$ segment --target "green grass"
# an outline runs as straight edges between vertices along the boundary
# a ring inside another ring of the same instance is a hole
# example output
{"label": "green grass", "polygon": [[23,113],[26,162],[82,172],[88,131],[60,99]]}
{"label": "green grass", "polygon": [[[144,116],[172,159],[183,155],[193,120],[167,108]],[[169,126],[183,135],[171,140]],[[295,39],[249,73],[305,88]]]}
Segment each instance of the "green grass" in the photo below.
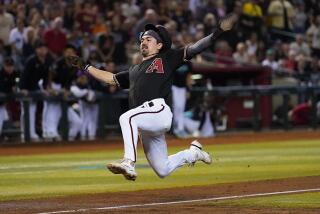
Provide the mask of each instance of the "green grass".
{"label": "green grass", "polygon": [[[187,186],[259,180],[320,175],[320,140],[277,142],[270,143],[214,145],[206,146],[206,150],[213,154],[216,162],[212,165],[198,164],[194,168],[183,167],[165,179],[159,179],[148,165],[143,153],[139,151],[137,166],[138,177],[135,182],[126,181],[122,176],[112,174],[104,169],[105,163],[122,157],[122,150],[115,150],[80,153],[71,153],[40,155],[16,156],[0,156],[0,201],[49,197],[79,194],[89,194],[122,191],[131,191],[148,189],[178,187]],[[186,148],[181,147],[169,147],[170,154]]]}
{"label": "green grass", "polygon": [[249,207],[261,207],[268,208],[268,207],[277,208],[320,208],[320,192],[316,192],[314,193],[308,193],[298,194],[286,195],[267,197],[259,197],[247,199],[233,200],[224,201],[208,203],[211,205],[214,206],[226,206]]}

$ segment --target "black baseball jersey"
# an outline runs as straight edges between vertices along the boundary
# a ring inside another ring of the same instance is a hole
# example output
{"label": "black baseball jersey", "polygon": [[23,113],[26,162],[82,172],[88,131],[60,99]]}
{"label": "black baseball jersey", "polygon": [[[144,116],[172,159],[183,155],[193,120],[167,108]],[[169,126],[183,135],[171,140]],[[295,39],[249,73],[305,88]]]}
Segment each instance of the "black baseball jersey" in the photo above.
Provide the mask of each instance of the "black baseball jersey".
{"label": "black baseball jersey", "polygon": [[17,86],[16,85],[16,81],[17,73],[14,71],[13,73],[9,74],[5,72],[4,67],[1,71],[0,69],[0,92],[3,93],[12,93],[13,91],[13,87]]}
{"label": "black baseball jersey", "polygon": [[77,69],[73,67],[68,65],[64,57],[60,57],[62,58],[58,59],[53,70],[52,79],[52,81],[56,83],[61,84],[62,88],[69,90],[72,84],[77,78]]}
{"label": "black baseball jersey", "polygon": [[130,67],[128,71],[121,72],[115,75],[115,78],[118,83],[120,87],[124,89],[129,88],[129,104],[130,108],[134,108],[148,101],[158,98],[164,98],[168,102],[171,91],[171,87],[173,82],[173,74],[176,69],[184,62],[184,48],[180,49],[169,49],[161,52],[148,60],[144,60],[141,64]]}
{"label": "black baseball jersey", "polygon": [[39,80],[43,79],[43,88],[46,88],[48,81],[49,70],[51,69],[52,62],[51,57],[47,56],[44,62],[41,62],[38,57],[35,55],[30,57],[27,61],[25,65],[25,68],[21,74],[21,76],[19,84],[21,89],[27,89],[25,90],[35,91],[40,89],[38,84]]}

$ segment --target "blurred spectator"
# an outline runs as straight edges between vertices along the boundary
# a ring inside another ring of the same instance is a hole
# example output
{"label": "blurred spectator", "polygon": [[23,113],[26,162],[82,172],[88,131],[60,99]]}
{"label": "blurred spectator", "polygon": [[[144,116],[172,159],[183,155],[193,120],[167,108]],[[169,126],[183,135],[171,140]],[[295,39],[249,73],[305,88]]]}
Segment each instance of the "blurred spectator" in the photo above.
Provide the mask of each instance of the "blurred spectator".
{"label": "blurred spectator", "polygon": [[6,53],[4,45],[2,40],[0,38],[0,65],[3,65],[4,61],[5,56],[6,58],[7,53]]}
{"label": "blurred spectator", "polygon": [[173,75],[174,75],[172,89],[172,94],[173,116],[173,128],[174,134],[178,137],[185,137],[188,135],[185,130],[184,119],[184,115],[187,98],[187,94],[188,90],[191,86],[192,82],[191,77],[192,67],[190,62],[187,62],[182,65],[175,71]]}
{"label": "blurred spectator", "polygon": [[306,125],[310,123],[311,119],[311,101],[307,101],[309,102],[304,102],[297,105],[293,107],[293,108],[288,114],[289,122],[290,120],[293,124],[294,125]]}
{"label": "blurred spectator", "polygon": [[270,21],[270,25],[271,29],[272,39],[279,38],[283,41],[288,41],[288,39],[287,35],[286,35],[281,32],[278,30],[283,31],[290,32],[293,30],[293,26],[292,22],[294,17],[294,8],[290,1],[286,0],[271,0],[270,4],[268,8],[268,14]]}
{"label": "blurred spectator", "polygon": [[278,68],[278,62],[275,60],[274,53],[273,49],[268,49],[266,52],[266,57],[262,62],[262,66],[267,66],[271,68],[273,72],[273,73],[277,72]]}
{"label": "blurred spectator", "polygon": [[82,123],[81,124],[81,139],[84,140],[88,139],[89,140],[95,140],[98,120],[98,105],[96,102],[96,94],[90,87],[88,76],[86,74],[82,73],[77,78],[76,83],[71,86],[70,90],[73,95],[79,99],[80,115]]}
{"label": "blurred spectator", "polygon": [[33,27],[35,30],[35,34],[38,36],[36,37],[42,38],[44,33],[48,28],[49,27],[49,23],[47,23],[44,19],[43,15],[38,11],[36,11],[36,12],[32,14],[33,15],[29,17],[30,21],[29,22],[29,26]]}
{"label": "blurred spectator", "polygon": [[305,33],[306,29],[306,23],[308,18],[306,13],[305,10],[305,6],[303,2],[298,2],[296,5],[294,14],[296,15],[293,18],[293,32],[296,33]]}
{"label": "blurred spectator", "polygon": [[295,57],[296,59],[296,55],[295,51],[291,50],[290,50],[288,54],[288,57],[283,59],[283,63],[280,63],[282,68],[288,72],[289,72],[288,74],[292,75],[296,67],[296,62]]}
{"label": "blurred spectator", "polygon": [[24,21],[20,19],[18,19],[17,22],[17,26],[10,31],[9,40],[9,44],[10,42],[12,54],[22,55],[22,50],[24,42],[24,37],[23,37],[25,32]]}
{"label": "blurred spectator", "polygon": [[63,27],[66,29],[70,31],[70,30],[74,29],[75,21],[75,5],[71,3],[67,4],[64,10],[63,21]]}
{"label": "blurred spectator", "polygon": [[256,33],[254,32],[252,33],[251,33],[249,37],[245,42],[245,43],[247,47],[247,51],[249,55],[249,56],[256,55],[258,47],[258,37]]}
{"label": "blurred spectator", "polygon": [[86,33],[83,35],[82,42],[80,49],[80,53],[81,55],[84,60],[84,61],[88,61],[90,56],[91,52],[96,50],[96,46],[94,45],[90,35],[87,33]]}
{"label": "blurred spectator", "polygon": [[[6,58],[4,61],[3,65],[0,69],[0,93],[7,94],[9,94],[15,92],[16,88],[16,83],[15,78],[16,80],[17,74],[14,68],[14,61],[10,58]],[[1,135],[4,121],[9,119],[8,113],[6,109],[5,102],[1,101],[0,102],[0,137]]]}
{"label": "blurred spectator", "polygon": [[[65,47],[63,56],[58,59],[55,64],[55,68],[53,72],[52,79],[53,86],[58,90],[62,89],[63,96],[68,105],[67,116],[67,120],[69,125],[68,136],[68,140],[74,140],[81,131],[81,126],[82,122],[80,116],[75,112],[74,106],[77,102],[69,99],[70,89],[73,84],[76,80],[78,76],[78,71],[74,68],[69,66],[66,62],[66,57],[76,55],[76,48],[72,45],[69,44]],[[51,103],[56,106],[55,113],[50,116],[55,115],[55,117],[50,117],[52,127],[54,131],[53,133],[56,134],[57,132],[56,130],[62,113],[61,111],[61,107],[60,103]]]}
{"label": "blurred spectator", "polygon": [[312,38],[312,49],[313,55],[320,57],[320,15],[317,15],[314,21],[308,29],[307,31],[307,35]]}
{"label": "blurred spectator", "polygon": [[181,3],[175,2],[171,2],[171,8],[170,8],[172,12],[171,17],[176,23],[177,25],[177,30],[180,32],[184,24],[185,25],[189,25],[190,21],[192,17],[192,14],[188,7],[187,1],[182,1]]}
{"label": "blurred spectator", "polygon": [[23,58],[23,51],[24,37],[23,37],[25,29],[23,20],[19,19],[17,21],[17,27],[13,28],[10,32],[9,41],[11,48],[11,56],[14,60],[19,70],[22,70],[23,66],[22,64]]}
{"label": "blurred spectator", "polygon": [[88,62],[94,66],[100,69],[103,69],[101,68],[105,67],[105,63],[103,59],[103,58],[98,51],[93,49],[93,50],[90,51],[88,59]]}
{"label": "blurred spectator", "polygon": [[145,31],[144,30],[144,26],[149,23],[153,24],[157,24],[158,22],[158,16],[156,12],[152,9],[147,9],[145,12],[144,17],[143,17],[140,19],[139,19],[134,28],[134,34],[136,41],[140,41],[139,37],[141,32]]}
{"label": "blurred spectator", "polygon": [[232,52],[231,48],[227,42],[225,41],[220,41],[217,45],[215,53],[216,57],[216,61],[215,61],[218,65],[223,66],[224,66],[228,64],[232,63]]}
{"label": "blurred spectator", "polygon": [[112,35],[105,36],[107,35],[102,35],[98,37],[98,51],[100,56],[102,56],[102,61],[106,61],[111,60],[112,62],[113,58],[115,49],[115,45],[114,38]]}
{"label": "blurred spectator", "polygon": [[233,53],[233,58],[236,63],[240,64],[244,64],[249,62],[249,54],[247,53],[246,46],[243,42],[239,42],[241,43],[238,43],[236,48],[236,52]]}
{"label": "blurred spectator", "polygon": [[0,3],[0,21],[1,25],[0,32],[0,38],[5,46],[8,46],[9,44],[9,37],[11,29],[15,26],[14,19],[14,18],[10,13],[6,12],[5,8],[3,4],[4,3]]}
{"label": "blurred spectator", "polygon": [[[24,95],[28,95],[30,93],[38,91],[40,89],[39,85],[39,81],[42,80],[42,88],[46,91],[48,80],[49,72],[52,62],[48,54],[48,48],[44,43],[38,42],[36,45],[36,50],[35,55],[31,56],[27,61],[25,65],[25,68],[21,74],[20,83],[19,82],[21,91]],[[36,124],[36,108],[37,104],[35,100],[31,100],[29,104],[29,126],[30,136],[31,140],[38,141],[39,137],[36,131],[35,122]],[[24,109],[22,104],[21,109],[21,120],[20,118],[21,123],[22,133],[24,133],[24,113],[25,115]],[[24,135],[22,135],[22,140],[24,140]]]}
{"label": "blurred spectator", "polygon": [[170,6],[169,2],[170,2],[169,0],[165,0],[159,5],[159,9],[157,10],[158,16],[158,23],[162,25],[163,25],[171,20],[170,15],[171,15],[170,12]]}
{"label": "blurred spectator", "polygon": [[320,84],[320,62],[319,58],[315,57],[313,58],[312,59],[312,60],[310,64],[310,80],[309,84],[311,84],[313,86],[319,86]]}
{"label": "blurred spectator", "polygon": [[[138,16],[140,13],[140,8],[135,4],[135,0],[128,0],[130,1],[123,2],[121,5],[122,14],[127,18],[131,18],[135,16]],[[161,7],[161,5],[165,5],[167,4],[164,3],[160,4]]]}
{"label": "blurred spectator", "polygon": [[283,102],[281,105],[277,106],[274,112],[272,120],[276,125],[285,125],[286,118],[290,120],[289,112],[293,109],[292,101],[290,96],[288,96],[288,102],[286,106]]}
{"label": "blurred spectator", "polygon": [[299,81],[299,85],[306,86],[309,78],[310,70],[310,66],[308,58],[301,54],[296,56],[296,76]]}
{"label": "blurred spectator", "polygon": [[44,34],[44,38],[43,36],[44,41],[47,45],[50,52],[54,58],[60,57],[67,43],[66,34],[63,30],[62,28],[63,26],[63,19],[60,17],[56,17],[52,23],[52,28],[48,29]]}
{"label": "blurred spectator", "polygon": [[110,60],[111,60],[117,65],[122,65],[127,63],[128,59],[126,52],[126,47],[125,44],[127,43],[125,42],[130,40],[130,36],[126,31],[122,29],[122,24],[123,24],[120,16],[114,16],[112,19],[111,23],[112,29],[112,33],[114,45],[114,51],[111,56]]}
{"label": "blurred spectator", "polygon": [[93,36],[97,36],[102,34],[106,35],[110,33],[109,31],[111,30],[107,27],[107,26],[105,18],[100,14],[98,14],[97,17],[97,19],[92,28],[92,32]]}
{"label": "blurred spectator", "polygon": [[[213,97],[208,95],[209,94],[205,94],[202,100],[195,105],[192,109],[185,113],[184,121],[185,129],[194,137],[213,137],[215,134],[215,127],[214,123],[217,121],[214,121],[215,115],[215,111],[213,107]],[[222,131],[226,129],[227,122],[227,118],[225,114],[221,112],[221,117],[223,117],[219,119],[225,120],[221,123],[225,123],[220,127]]]}
{"label": "blurred spectator", "polygon": [[95,16],[98,15],[94,13],[93,6],[90,2],[84,2],[82,5],[82,7],[79,13],[76,14],[76,22],[77,26],[80,30],[82,32],[92,33],[92,30],[97,17]]}
{"label": "blurred spectator", "polygon": [[304,40],[304,39],[303,35],[299,34],[297,34],[294,42],[290,43],[290,50],[293,50],[297,55],[301,54],[305,56],[309,56],[311,55],[311,51],[309,46]]}
{"label": "blurred spectator", "polygon": [[204,2],[203,1],[195,0],[189,0],[189,8],[193,15],[194,18],[198,20],[202,20],[203,19],[202,15],[204,14],[205,6]]}
{"label": "blurred spectator", "polygon": [[242,13],[239,19],[239,24],[242,30],[246,36],[244,36],[248,38],[251,33],[256,32],[261,38],[262,30],[263,17],[262,9],[259,5],[257,0],[250,0],[248,1],[247,1],[243,4]]}
{"label": "blurred spectator", "polygon": [[216,1],[209,1],[207,6],[206,9],[207,7],[207,12],[214,12],[209,10],[208,11],[208,7],[212,6],[212,9],[213,7],[215,11],[218,18],[219,19],[223,18],[224,16],[225,18],[226,13],[226,9],[225,7],[224,0],[218,0]]}
{"label": "blurred spectator", "polygon": [[35,47],[36,41],[40,38],[37,38],[36,33],[33,27],[30,26],[26,28],[24,36],[23,51],[23,56],[24,60],[23,63],[27,59],[32,55],[35,53]]}
{"label": "blurred spectator", "polygon": [[203,22],[204,26],[204,30],[205,36],[206,36],[212,33],[212,31],[217,24],[217,21],[214,15],[210,13],[208,13],[204,18]]}

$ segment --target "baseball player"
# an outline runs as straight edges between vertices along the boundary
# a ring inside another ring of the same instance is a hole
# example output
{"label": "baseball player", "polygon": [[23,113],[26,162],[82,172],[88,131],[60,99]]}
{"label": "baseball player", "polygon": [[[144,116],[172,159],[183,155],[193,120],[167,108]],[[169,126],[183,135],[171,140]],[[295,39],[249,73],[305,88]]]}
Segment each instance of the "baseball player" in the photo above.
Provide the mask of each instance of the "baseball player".
{"label": "baseball player", "polygon": [[[35,54],[36,55],[30,56],[26,62],[25,67],[21,75],[20,81],[19,83],[22,94],[27,95],[31,92],[38,91],[40,89],[39,85],[39,81],[42,81],[42,87],[45,91],[47,89],[48,77],[50,69],[51,69],[52,61],[48,53],[47,45],[39,41],[35,44],[36,49]],[[24,112],[23,104],[21,107],[21,122],[22,132],[24,133],[24,113],[29,114],[30,121],[29,122],[29,126],[30,136],[31,140],[35,141],[39,141],[39,137],[36,131],[36,114],[37,102],[34,100],[30,101],[29,112]],[[24,140],[24,134],[22,135],[22,140]]]}
{"label": "baseball player", "polygon": [[[12,58],[9,57],[4,59],[4,62],[2,68],[0,68],[0,94],[8,94],[13,93],[16,89],[16,85],[15,78],[17,77],[17,73],[14,66],[14,62]],[[2,101],[0,101],[0,138],[1,136],[4,121],[8,120],[9,118],[8,113],[6,109],[6,103]]]}
{"label": "baseball player", "polygon": [[81,117],[82,121],[81,132],[81,139],[83,140],[87,139],[92,140],[94,140],[96,136],[97,125],[98,121],[98,114],[99,106],[95,101],[96,98],[95,91],[90,87],[89,82],[87,75],[83,74],[77,78],[76,84],[72,85],[70,89],[71,93],[76,97],[79,98],[80,112]]}
{"label": "baseball player", "polygon": [[98,69],[90,65],[86,65],[82,59],[76,56],[68,58],[70,64],[89,73],[98,80],[112,85],[116,85],[121,88],[129,88],[129,104],[130,110],[122,114],[119,119],[124,142],[124,158],[119,162],[111,163],[107,164],[107,168],[114,174],[122,174],[126,179],[135,181],[137,174],[135,170],[135,164],[137,160],[137,149],[138,135],[140,137],[147,160],[157,175],[162,178],[166,177],[178,168],[186,164],[195,164],[198,160],[210,165],[212,161],[211,156],[206,152],[202,150],[202,145],[197,141],[192,142],[189,149],[184,150],[172,155],[168,156],[165,138],[165,133],[170,129],[172,121],[172,113],[170,107],[166,104],[170,99],[170,95],[173,76],[173,72],[182,65],[185,60],[189,60],[197,54],[211,46],[216,38],[223,32],[231,29],[237,18],[236,15],[229,15],[220,21],[218,27],[214,29],[213,33],[191,45],[175,50],[171,48],[172,41],[165,27],[158,25],[147,24],[140,37],[140,51],[143,57],[142,63],[130,67],[128,71],[120,72],[116,74]]}
{"label": "baseball player", "polygon": [[173,131],[176,136],[179,137],[183,138],[188,136],[188,134],[185,130],[184,117],[185,106],[187,101],[187,90],[191,85],[191,62],[184,62],[174,73],[174,75],[172,88],[173,120],[173,128],[174,126]]}

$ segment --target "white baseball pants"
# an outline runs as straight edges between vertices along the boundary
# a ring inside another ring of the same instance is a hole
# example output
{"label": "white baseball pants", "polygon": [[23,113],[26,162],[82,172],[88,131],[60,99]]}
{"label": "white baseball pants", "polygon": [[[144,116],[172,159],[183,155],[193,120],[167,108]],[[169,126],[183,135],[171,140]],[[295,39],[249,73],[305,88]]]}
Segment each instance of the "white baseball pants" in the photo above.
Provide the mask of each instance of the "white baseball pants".
{"label": "white baseball pants", "polygon": [[69,129],[68,134],[69,140],[74,140],[77,135],[81,132],[82,120],[81,118],[70,105],[68,108],[67,117],[68,115]]}
{"label": "white baseball pants", "polygon": [[[30,138],[33,139],[39,139],[39,137],[36,132],[36,126],[35,128],[36,118],[36,111],[37,103],[34,101],[30,101],[29,104],[29,113],[28,111],[29,117],[29,122]],[[21,115],[20,119],[21,127],[22,132],[24,133],[24,115],[25,113],[23,103],[21,103]]]}
{"label": "white baseball pants", "polygon": [[79,101],[80,105],[80,114],[82,119],[81,136],[84,140],[87,136],[90,139],[95,139],[96,135],[98,119],[99,105],[95,103],[89,103],[85,101],[81,100]]}
{"label": "white baseball pants", "polygon": [[186,102],[187,91],[185,87],[180,87],[172,86],[172,98],[174,123],[174,128],[178,131],[183,131],[184,129],[184,114]]}
{"label": "white baseball pants", "polygon": [[4,121],[7,120],[8,120],[8,114],[6,108],[4,104],[0,104],[0,134],[1,136]]}
{"label": "white baseball pants", "polygon": [[130,159],[136,163],[137,157],[137,152],[138,132],[140,132],[143,146],[146,157],[149,163],[158,176],[162,178],[167,176],[176,169],[187,163],[195,162],[193,154],[188,150],[181,151],[168,157],[167,146],[165,139],[165,133],[170,129],[172,121],[172,113],[169,106],[165,103],[164,99],[160,98],[146,102],[142,105],[128,111],[121,115],[119,119],[123,136],[124,144],[124,158]]}

